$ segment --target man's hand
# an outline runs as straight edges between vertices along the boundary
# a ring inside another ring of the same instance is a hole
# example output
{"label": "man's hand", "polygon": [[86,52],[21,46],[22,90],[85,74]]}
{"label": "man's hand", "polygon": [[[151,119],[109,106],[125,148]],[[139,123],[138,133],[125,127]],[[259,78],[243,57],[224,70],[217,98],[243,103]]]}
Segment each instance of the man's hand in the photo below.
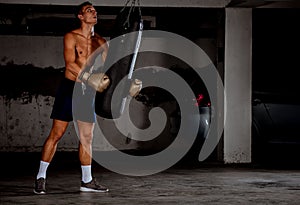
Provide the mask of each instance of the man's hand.
{"label": "man's hand", "polygon": [[80,76],[79,79],[86,83],[93,88],[98,92],[103,92],[109,86],[110,82],[110,80],[108,76],[104,73],[99,73],[91,74],[87,72],[83,72]]}

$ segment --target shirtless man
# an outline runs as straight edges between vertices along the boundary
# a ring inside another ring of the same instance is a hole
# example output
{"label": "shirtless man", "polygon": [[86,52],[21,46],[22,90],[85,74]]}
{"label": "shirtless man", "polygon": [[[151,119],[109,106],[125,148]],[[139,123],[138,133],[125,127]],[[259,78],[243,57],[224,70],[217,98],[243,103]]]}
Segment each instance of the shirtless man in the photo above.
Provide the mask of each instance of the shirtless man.
{"label": "shirtless man", "polygon": [[[80,191],[89,192],[107,192],[108,188],[97,183],[91,172],[92,155],[92,144],[94,125],[96,118],[94,111],[94,91],[88,84],[84,90],[82,87],[82,82],[79,78],[83,72],[84,65],[86,64],[89,56],[97,49],[102,49],[102,59],[104,63],[106,57],[108,48],[105,39],[100,36],[92,30],[97,22],[97,13],[91,2],[84,2],[78,6],[77,17],[80,21],[81,27],[68,33],[64,37],[64,46],[65,76],[57,92],[51,115],[53,122],[50,133],[45,142],[43,147],[39,170],[35,180],[34,193],[39,194],[46,194],[46,170],[54,155],[59,141],[64,134],[70,121],[73,121],[72,107],[73,105],[74,117],[74,122],[77,123],[80,141],[79,146],[79,158],[81,163],[82,177]],[[79,98],[83,96],[89,98],[84,105],[89,107],[81,107],[80,101],[72,101],[74,87],[79,85],[79,92],[77,93]],[[80,107],[84,112],[80,113],[76,113],[74,106]]]}

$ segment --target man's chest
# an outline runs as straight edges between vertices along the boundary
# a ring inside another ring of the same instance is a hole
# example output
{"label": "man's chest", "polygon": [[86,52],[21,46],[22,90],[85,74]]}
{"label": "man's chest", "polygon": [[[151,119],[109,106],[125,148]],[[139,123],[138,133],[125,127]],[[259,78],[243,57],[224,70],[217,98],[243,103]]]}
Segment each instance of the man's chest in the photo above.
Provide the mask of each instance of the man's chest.
{"label": "man's chest", "polygon": [[93,53],[100,45],[96,39],[78,39],[76,42],[75,49],[78,56],[83,57],[87,57]]}

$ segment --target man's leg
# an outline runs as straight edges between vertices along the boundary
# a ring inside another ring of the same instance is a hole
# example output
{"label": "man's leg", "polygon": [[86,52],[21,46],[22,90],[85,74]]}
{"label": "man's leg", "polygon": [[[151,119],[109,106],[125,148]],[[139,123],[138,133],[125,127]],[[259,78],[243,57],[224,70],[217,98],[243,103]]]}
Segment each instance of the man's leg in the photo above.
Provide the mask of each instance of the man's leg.
{"label": "man's leg", "polygon": [[79,146],[79,159],[81,163],[82,171],[82,181],[85,183],[90,182],[92,179],[91,171],[92,157],[92,141],[93,137],[94,123],[84,122],[78,120],[77,122],[80,141]]}
{"label": "man's leg", "polygon": [[44,144],[42,152],[42,161],[44,161],[50,163],[55,153],[57,148],[57,144],[64,134],[68,126],[68,122],[54,119],[53,122],[52,128],[49,135]]}
{"label": "man's leg", "polygon": [[94,123],[80,121],[78,120],[77,122],[80,141],[79,146],[79,158],[81,163],[82,173],[81,191],[92,192],[107,192],[108,190],[107,188],[101,185],[97,184],[96,180],[92,177],[91,169],[92,159],[92,143],[93,139]]}
{"label": "man's leg", "polygon": [[39,194],[45,194],[46,192],[45,186],[46,178],[46,172],[49,164],[52,160],[57,148],[57,144],[64,134],[67,128],[68,124],[68,122],[57,120],[56,121],[54,118],[52,127],[50,133],[45,142],[43,147],[41,160],[40,163],[39,171],[36,177],[34,193]]}

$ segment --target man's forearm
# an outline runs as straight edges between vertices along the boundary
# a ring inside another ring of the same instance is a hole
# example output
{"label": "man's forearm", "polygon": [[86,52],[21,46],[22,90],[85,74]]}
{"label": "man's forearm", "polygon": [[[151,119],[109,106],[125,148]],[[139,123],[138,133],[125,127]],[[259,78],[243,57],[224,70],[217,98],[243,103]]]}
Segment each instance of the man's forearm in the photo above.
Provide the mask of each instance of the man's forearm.
{"label": "man's forearm", "polygon": [[66,65],[66,69],[71,73],[77,78],[81,71],[81,68],[78,64],[74,63],[69,63]]}

